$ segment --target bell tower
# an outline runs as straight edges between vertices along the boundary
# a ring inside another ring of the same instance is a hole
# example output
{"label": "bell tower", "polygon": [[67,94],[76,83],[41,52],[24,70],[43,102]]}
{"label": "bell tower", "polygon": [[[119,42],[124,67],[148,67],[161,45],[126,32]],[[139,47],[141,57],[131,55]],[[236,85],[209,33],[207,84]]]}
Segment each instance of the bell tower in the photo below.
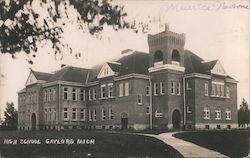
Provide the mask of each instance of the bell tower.
{"label": "bell tower", "polygon": [[166,23],[164,31],[157,34],[151,35],[150,33],[148,36],[148,41],[150,57],[149,61],[150,65],[150,67],[149,71],[152,70],[154,71],[153,67],[163,67],[164,64],[166,68],[169,67],[173,66],[174,68],[178,68],[184,67],[184,52],[185,38],[185,34],[181,34],[173,32],[169,30],[169,27]]}
{"label": "bell tower", "polygon": [[184,52],[185,38],[185,34],[181,34],[170,31],[168,25],[165,25],[165,30],[159,33],[153,35],[149,34],[148,36],[149,54],[149,67],[148,71],[152,79],[152,97],[153,117],[153,128],[157,128],[180,129],[183,125],[183,98],[182,83],[183,75],[185,70],[184,63]]}

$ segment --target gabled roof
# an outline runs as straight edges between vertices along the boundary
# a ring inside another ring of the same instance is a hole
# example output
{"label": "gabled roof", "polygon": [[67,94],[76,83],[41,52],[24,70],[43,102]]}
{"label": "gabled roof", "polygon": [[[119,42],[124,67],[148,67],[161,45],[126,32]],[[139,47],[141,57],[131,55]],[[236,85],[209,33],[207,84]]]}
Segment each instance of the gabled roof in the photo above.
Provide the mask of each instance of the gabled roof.
{"label": "gabled roof", "polygon": [[74,67],[71,66],[67,66],[65,67],[60,70],[56,72],[55,73],[48,81],[48,82],[59,81],[65,81],[72,82],[85,83],[88,75],[88,71],[89,69]]}
{"label": "gabled roof", "polygon": [[121,64],[119,63],[113,62],[109,62],[107,63],[111,69],[115,72],[119,72],[120,70]]}
{"label": "gabled roof", "polygon": [[[118,76],[126,75],[128,74],[135,73],[139,74],[148,75],[149,61],[149,54],[137,51],[132,52],[134,53],[127,53],[122,54],[119,58],[116,59],[111,62],[107,62],[110,67],[113,71],[118,72]],[[97,80],[97,77],[104,64],[105,66],[105,63],[102,63],[91,68],[88,82],[95,81]]]}
{"label": "gabled roof", "polygon": [[191,73],[204,73],[204,71],[202,61],[204,61],[204,60],[192,52],[188,50],[185,50],[184,55],[184,62],[185,72],[186,74]]}
{"label": "gabled roof", "polygon": [[213,69],[213,68],[218,61],[219,60],[214,60],[207,62],[203,62],[203,66],[205,71],[207,71]]}
{"label": "gabled roof", "polygon": [[[98,76],[104,66],[107,66],[114,72],[115,76],[121,76],[130,74],[134,73],[144,75],[148,75],[149,63],[149,54],[147,53],[136,51],[129,51],[129,52],[121,54],[121,56],[109,62],[106,62],[96,65],[90,69],[67,66],[55,72],[54,74],[44,73],[33,71],[34,76],[39,80],[47,80],[47,82],[60,81],[64,81],[82,83],[87,83],[91,82],[98,81]],[[201,58],[189,50],[185,50],[184,55],[184,60],[185,74],[194,73],[198,73],[210,75],[213,69],[219,61],[217,60],[206,62]],[[234,79],[231,77],[226,75],[226,77],[230,79]],[[105,77],[112,76],[113,75],[108,75]]]}
{"label": "gabled roof", "polygon": [[53,74],[41,72],[36,71],[32,70],[31,70],[36,78],[38,80],[42,80],[47,81]]}
{"label": "gabled roof", "polygon": [[126,55],[117,60],[118,63],[121,63],[121,69],[119,75],[119,76],[128,74],[133,73],[141,74],[146,75],[148,75],[149,61],[149,54],[147,53],[136,51],[134,51],[134,52],[128,55]]}

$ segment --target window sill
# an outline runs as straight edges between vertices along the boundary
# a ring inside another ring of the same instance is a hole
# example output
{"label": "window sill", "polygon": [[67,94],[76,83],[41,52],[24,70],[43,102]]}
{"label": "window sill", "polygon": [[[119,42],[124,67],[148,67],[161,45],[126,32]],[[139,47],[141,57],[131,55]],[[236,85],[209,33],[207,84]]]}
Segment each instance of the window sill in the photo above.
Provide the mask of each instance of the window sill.
{"label": "window sill", "polygon": [[228,97],[220,96],[210,95],[210,97],[215,98],[219,98],[226,99]]}
{"label": "window sill", "polygon": [[105,100],[109,98],[107,97],[102,97],[104,98],[99,98],[99,100]]}

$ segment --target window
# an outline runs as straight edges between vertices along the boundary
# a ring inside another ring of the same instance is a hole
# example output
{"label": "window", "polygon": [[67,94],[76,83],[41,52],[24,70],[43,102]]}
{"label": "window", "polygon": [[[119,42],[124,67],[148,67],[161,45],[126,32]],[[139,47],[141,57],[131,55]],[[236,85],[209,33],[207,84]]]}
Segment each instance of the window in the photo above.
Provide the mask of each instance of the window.
{"label": "window", "polygon": [[52,96],[54,102],[56,99],[56,89],[54,87],[53,92]]}
{"label": "window", "polygon": [[45,120],[46,122],[47,120],[47,109],[43,110],[45,111],[45,116],[44,114]]}
{"label": "window", "polygon": [[64,108],[63,116],[64,120],[68,119],[68,108]]}
{"label": "window", "polygon": [[109,83],[111,84],[108,84],[108,97],[113,97],[113,83]]}
{"label": "window", "polygon": [[150,113],[150,107],[148,105],[146,108],[146,114],[149,115]]}
{"label": "window", "polygon": [[48,99],[48,101],[51,101],[52,96],[51,98],[52,95],[52,92],[50,88],[49,90]]}
{"label": "window", "polygon": [[180,62],[180,55],[178,51],[179,50],[174,49],[176,50],[173,50],[172,55],[172,61],[179,62]]}
{"label": "window", "polygon": [[224,85],[221,85],[221,97],[224,97],[225,93],[224,95]]}
{"label": "window", "polygon": [[72,119],[75,120],[76,120],[76,108],[72,108]]}
{"label": "window", "polygon": [[204,107],[204,119],[210,119],[210,110],[208,106]]}
{"label": "window", "polygon": [[106,85],[101,85],[101,97],[103,100],[106,96]]}
{"label": "window", "polygon": [[187,81],[186,84],[186,90],[191,90],[192,89],[191,86],[190,82]]}
{"label": "window", "polygon": [[95,87],[93,90],[93,100],[96,100],[97,96]]}
{"label": "window", "polygon": [[160,93],[161,95],[165,94],[164,83],[162,82],[160,82]]}
{"label": "window", "polygon": [[52,118],[52,112],[50,107],[49,109],[49,120],[53,119]]}
{"label": "window", "polygon": [[125,82],[125,91],[124,95],[127,96],[129,96],[129,83],[127,82]]}
{"label": "window", "polygon": [[72,100],[76,101],[77,99],[77,91],[74,87],[72,90]]}
{"label": "window", "polygon": [[68,100],[68,88],[64,87],[64,92],[63,95],[64,93],[63,97],[64,95],[64,100]]}
{"label": "window", "polygon": [[121,82],[119,85],[119,96],[122,97],[123,95],[123,84]]}
{"label": "window", "polygon": [[44,94],[44,102],[48,101],[47,100],[47,91],[45,89]]}
{"label": "window", "polygon": [[209,129],[211,127],[209,125],[205,125],[205,129]]}
{"label": "window", "polygon": [[163,55],[162,51],[159,50],[155,52],[154,55],[154,66],[161,65],[163,64]]}
{"label": "window", "polygon": [[180,95],[180,85],[181,87],[180,82],[178,82],[176,92],[177,95]]}
{"label": "window", "polygon": [[220,125],[216,125],[217,129],[221,129],[221,126]]}
{"label": "window", "polygon": [[171,94],[175,94],[175,82],[173,81],[171,81]]}
{"label": "window", "polygon": [[155,112],[155,117],[158,118],[163,117],[163,113],[162,113],[157,110]]}
{"label": "window", "polygon": [[226,97],[229,98],[230,98],[230,93],[229,86],[227,86],[226,89]]}
{"label": "window", "polygon": [[146,96],[149,96],[150,94],[150,86],[147,86],[146,89]]}
{"label": "window", "polygon": [[89,110],[89,116],[88,114],[89,118],[89,121],[92,121],[93,119],[92,110]]}
{"label": "window", "polygon": [[227,108],[225,112],[226,116],[226,120],[231,120],[231,112],[229,108]]}
{"label": "window", "polygon": [[80,119],[83,121],[85,121],[85,109],[80,109]]}
{"label": "window", "polygon": [[218,98],[221,94],[220,92],[221,88],[220,90],[220,85],[217,84],[216,86],[217,92],[217,93]]}
{"label": "window", "polygon": [[154,83],[154,95],[157,96],[158,94],[158,84],[156,83]]}
{"label": "window", "polygon": [[80,99],[81,101],[85,101],[85,90],[81,89],[80,92]]}
{"label": "window", "polygon": [[104,70],[104,75],[108,75],[109,74],[109,70],[107,66]]}
{"label": "window", "polygon": [[205,83],[205,96],[206,96],[210,95],[208,93],[208,83]]}
{"label": "window", "polygon": [[96,109],[93,109],[93,121],[96,121],[97,116],[96,115]]}
{"label": "window", "polygon": [[102,120],[105,120],[106,118],[106,112],[104,108],[102,110]]}
{"label": "window", "polygon": [[56,108],[54,108],[54,120],[56,121],[57,116],[56,115]]}
{"label": "window", "polygon": [[221,110],[215,110],[215,118],[216,120],[220,120],[221,118]]}
{"label": "window", "polygon": [[187,106],[187,113],[192,113],[192,108],[189,106]]}
{"label": "window", "polygon": [[140,104],[141,106],[142,102],[142,95],[140,94],[138,94],[138,104]]}
{"label": "window", "polygon": [[114,114],[112,108],[109,108],[109,120],[113,120],[114,118]]}
{"label": "window", "polygon": [[89,96],[88,94],[89,98],[89,101],[93,100],[92,99],[92,94],[90,88],[89,91]]}
{"label": "window", "polygon": [[214,96],[215,96],[215,84],[212,84],[212,90],[211,95]]}

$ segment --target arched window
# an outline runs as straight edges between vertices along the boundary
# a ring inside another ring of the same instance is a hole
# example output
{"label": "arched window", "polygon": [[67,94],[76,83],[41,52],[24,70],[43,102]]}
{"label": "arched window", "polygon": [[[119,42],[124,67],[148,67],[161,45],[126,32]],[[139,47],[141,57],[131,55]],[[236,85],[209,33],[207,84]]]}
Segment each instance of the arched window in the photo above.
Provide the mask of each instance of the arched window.
{"label": "arched window", "polygon": [[154,62],[158,62],[163,60],[163,53],[159,50],[155,52],[154,57]]}
{"label": "arched window", "polygon": [[180,62],[180,55],[178,51],[178,49],[177,51],[176,49],[172,51],[172,61],[179,62]]}
{"label": "arched window", "polygon": [[205,106],[204,109],[204,119],[210,119],[210,110],[208,106]]}
{"label": "arched window", "polygon": [[162,65],[163,63],[163,55],[162,51],[159,50],[155,52],[154,55],[154,65]]}

